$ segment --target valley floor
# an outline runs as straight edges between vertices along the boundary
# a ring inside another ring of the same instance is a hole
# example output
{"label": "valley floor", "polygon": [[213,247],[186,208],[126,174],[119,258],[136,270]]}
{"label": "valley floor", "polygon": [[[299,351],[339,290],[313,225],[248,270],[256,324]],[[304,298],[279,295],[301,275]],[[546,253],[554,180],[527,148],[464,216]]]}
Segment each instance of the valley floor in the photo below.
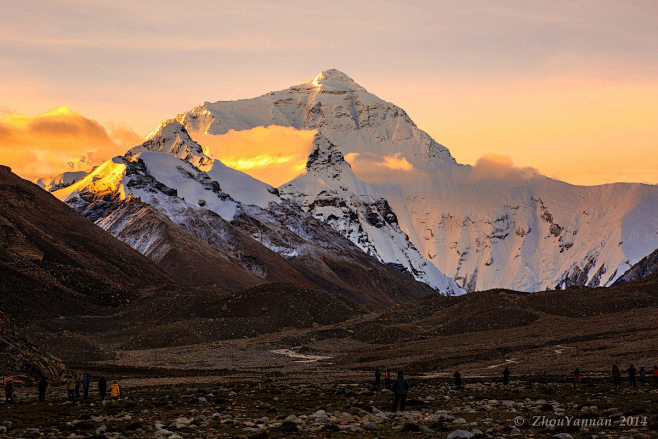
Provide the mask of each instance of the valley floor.
{"label": "valley floor", "polygon": [[658,417],[654,408],[658,406],[658,388],[650,386],[614,389],[605,377],[589,377],[577,391],[563,378],[521,377],[504,387],[498,380],[465,377],[465,387],[459,390],[446,378],[409,377],[410,388],[406,411],[391,413],[392,392],[382,387],[376,388],[369,374],[352,372],[332,373],[325,369],[311,370],[301,373],[226,373],[222,375],[159,377],[164,371],[116,369],[116,377],[124,390],[120,400],[100,401],[94,383],[89,402],[65,403],[65,390],[60,385],[49,389],[46,402],[35,402],[35,389],[19,388],[17,394],[18,403],[12,405],[0,404],[0,434],[6,433],[7,437],[203,437],[415,437],[419,438],[496,437],[616,438],[621,437],[646,438],[657,437]]}

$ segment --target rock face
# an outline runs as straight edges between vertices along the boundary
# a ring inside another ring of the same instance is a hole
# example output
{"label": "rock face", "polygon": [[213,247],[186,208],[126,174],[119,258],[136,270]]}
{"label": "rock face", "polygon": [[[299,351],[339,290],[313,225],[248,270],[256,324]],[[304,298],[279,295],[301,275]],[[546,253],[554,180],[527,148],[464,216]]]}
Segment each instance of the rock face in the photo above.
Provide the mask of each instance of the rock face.
{"label": "rock face", "polygon": [[[531,291],[582,285],[610,285],[623,273],[658,246],[658,187],[639,184],[612,184],[589,187],[571,185],[530,172],[510,168],[497,173],[456,163],[449,151],[416,126],[404,110],[369,93],[345,74],[332,69],[324,71],[312,81],[251,99],[205,103],[175,118],[194,136],[197,132],[221,135],[231,129],[242,130],[259,126],[280,125],[315,130],[345,156],[406,159],[409,164],[408,178],[367,181],[368,190],[387,202],[401,229],[424,258],[468,291],[500,287]],[[327,202],[326,194],[319,190],[316,205]],[[342,196],[346,210],[359,211]],[[328,214],[325,219],[335,226],[340,222]],[[311,197],[305,197],[306,206],[314,205]],[[387,253],[376,244],[378,255]]]}
{"label": "rock face", "polygon": [[635,280],[639,280],[658,273],[658,249],[644,258],[619,277],[615,283],[615,285]]}

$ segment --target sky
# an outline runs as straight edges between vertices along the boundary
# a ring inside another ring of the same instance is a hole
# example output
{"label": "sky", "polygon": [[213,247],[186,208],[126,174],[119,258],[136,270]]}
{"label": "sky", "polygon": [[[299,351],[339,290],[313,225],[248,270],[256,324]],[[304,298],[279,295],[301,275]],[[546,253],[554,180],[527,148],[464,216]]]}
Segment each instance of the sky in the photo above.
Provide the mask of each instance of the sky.
{"label": "sky", "polygon": [[136,143],[163,121],[206,101],[248,98],[309,81],[322,70],[334,67],[348,74],[369,91],[404,108],[419,127],[448,148],[459,162],[473,164],[492,154],[506,157],[519,167],[531,167],[548,176],[579,184],[597,184],[617,181],[658,182],[658,6],[654,0],[547,1],[543,2],[474,0],[452,1],[239,1],[45,1],[35,0],[27,2],[6,2],[0,9],[0,162],[16,166],[31,158],[39,165],[20,168],[20,174],[31,179],[88,152],[103,156]]}

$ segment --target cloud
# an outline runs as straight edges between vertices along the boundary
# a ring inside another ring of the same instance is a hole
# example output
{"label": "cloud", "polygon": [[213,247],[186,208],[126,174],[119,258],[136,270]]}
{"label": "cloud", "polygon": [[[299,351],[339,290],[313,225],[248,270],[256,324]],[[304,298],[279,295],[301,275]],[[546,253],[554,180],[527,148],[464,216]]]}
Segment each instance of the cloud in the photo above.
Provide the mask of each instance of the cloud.
{"label": "cloud", "polygon": [[14,172],[26,179],[34,180],[38,178],[51,176],[66,170],[74,170],[88,168],[113,156],[122,154],[130,147],[141,142],[140,137],[128,128],[109,124],[105,126],[94,120],[87,118],[65,106],[63,106],[46,113],[35,116],[10,113],[0,118],[0,163],[10,166]]}
{"label": "cloud", "polygon": [[260,126],[252,129],[239,131],[231,130],[221,135],[212,135],[197,131],[190,131],[191,137],[201,145],[213,157],[218,159],[228,166],[246,173],[251,176],[276,187],[288,182],[304,172],[308,156],[312,150],[316,130],[299,130],[293,127],[271,125],[267,127]]}
{"label": "cloud", "polygon": [[537,178],[542,176],[537,169],[530,167],[518,167],[514,166],[512,159],[506,156],[497,154],[488,154],[481,157],[471,169],[466,179],[472,182],[488,179],[503,180],[528,180]]}
{"label": "cloud", "polygon": [[395,154],[391,156],[381,156],[371,153],[349,153],[345,155],[345,160],[350,163],[355,174],[365,182],[370,183],[397,182],[425,178],[429,175],[416,170],[410,162],[400,153]]}

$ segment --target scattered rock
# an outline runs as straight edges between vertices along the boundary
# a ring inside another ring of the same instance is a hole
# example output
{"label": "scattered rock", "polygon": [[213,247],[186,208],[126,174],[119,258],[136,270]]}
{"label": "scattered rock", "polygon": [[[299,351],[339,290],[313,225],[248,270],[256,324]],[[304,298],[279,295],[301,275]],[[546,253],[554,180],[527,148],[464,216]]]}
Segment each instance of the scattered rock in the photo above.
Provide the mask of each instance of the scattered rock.
{"label": "scattered rock", "polygon": [[468,439],[473,437],[475,435],[474,434],[468,431],[464,430],[455,430],[448,434],[448,435],[446,439],[451,439],[464,438]]}

